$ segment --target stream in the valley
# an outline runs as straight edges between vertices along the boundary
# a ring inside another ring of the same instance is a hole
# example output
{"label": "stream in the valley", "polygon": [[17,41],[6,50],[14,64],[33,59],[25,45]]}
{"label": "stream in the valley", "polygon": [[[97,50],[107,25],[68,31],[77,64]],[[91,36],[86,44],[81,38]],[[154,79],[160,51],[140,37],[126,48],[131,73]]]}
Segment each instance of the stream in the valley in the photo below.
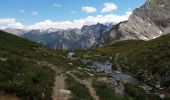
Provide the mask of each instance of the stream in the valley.
{"label": "stream in the valley", "polygon": [[68,55],[68,59],[72,60],[76,60],[81,62],[87,64],[87,67],[91,69],[89,70],[93,70],[95,72],[102,72],[110,74],[114,78],[117,80],[118,80],[131,83],[139,85],[141,88],[142,86],[144,90],[149,91],[153,90],[157,92],[158,89],[153,86],[148,85],[140,81],[131,75],[125,72],[113,70],[112,67],[112,65],[113,64],[109,63],[109,61],[104,62],[100,62],[94,61],[90,59],[87,59],[78,57],[74,57],[75,53],[73,52],[69,52]]}
{"label": "stream in the valley", "polygon": [[110,73],[114,79],[115,78],[117,80],[125,81],[133,83],[138,83],[137,79],[136,79],[132,76],[124,72],[112,70],[112,64],[110,63],[106,63],[93,61],[88,59],[80,58],[78,58],[74,57],[75,53],[73,52],[69,52],[68,54],[68,58],[71,60],[78,60],[84,63],[88,63],[91,65],[87,65],[92,69],[95,69],[96,72],[101,72]]}

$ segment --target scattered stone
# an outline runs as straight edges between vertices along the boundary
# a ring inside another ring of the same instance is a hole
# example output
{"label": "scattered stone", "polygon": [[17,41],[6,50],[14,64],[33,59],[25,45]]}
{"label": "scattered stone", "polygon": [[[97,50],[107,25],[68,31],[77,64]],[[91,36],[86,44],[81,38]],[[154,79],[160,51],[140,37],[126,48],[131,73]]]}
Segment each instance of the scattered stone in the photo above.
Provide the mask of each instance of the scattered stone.
{"label": "scattered stone", "polygon": [[105,77],[101,78],[98,78],[97,81],[99,82],[103,82],[107,80],[107,78]]}
{"label": "scattered stone", "polygon": [[151,91],[152,89],[150,86],[146,85],[142,86],[138,86],[142,88],[147,92]]}
{"label": "scattered stone", "polygon": [[43,91],[42,96],[44,99],[45,97],[45,95]]}
{"label": "scattered stone", "polygon": [[159,89],[160,87],[160,85],[158,84],[154,86]]}
{"label": "scattered stone", "polygon": [[166,6],[162,4],[163,5],[158,5],[159,7],[164,8]]}
{"label": "scattered stone", "polygon": [[71,72],[72,71],[67,71],[66,74],[70,74]]}
{"label": "scattered stone", "polygon": [[83,69],[89,72],[92,71],[90,69],[86,68]]}
{"label": "scattered stone", "polygon": [[0,61],[4,61],[3,62],[7,61],[7,58],[0,58]]}
{"label": "scattered stone", "polygon": [[60,89],[59,93],[61,94],[65,94],[70,95],[71,93],[71,91],[70,90]]}
{"label": "scattered stone", "polygon": [[165,95],[163,94],[159,94],[159,97],[162,99],[166,98],[165,97]]}
{"label": "scattered stone", "polygon": [[70,63],[68,64],[72,66],[73,64],[74,63]]}
{"label": "scattered stone", "polygon": [[109,60],[112,60],[113,58],[114,57],[109,57]]}
{"label": "scattered stone", "polygon": [[119,71],[115,71],[116,74],[121,74],[123,72]]}
{"label": "scattered stone", "polygon": [[76,69],[80,70],[83,68],[79,67]]}
{"label": "scattered stone", "polygon": [[90,77],[93,77],[94,75],[95,74],[87,73]]}

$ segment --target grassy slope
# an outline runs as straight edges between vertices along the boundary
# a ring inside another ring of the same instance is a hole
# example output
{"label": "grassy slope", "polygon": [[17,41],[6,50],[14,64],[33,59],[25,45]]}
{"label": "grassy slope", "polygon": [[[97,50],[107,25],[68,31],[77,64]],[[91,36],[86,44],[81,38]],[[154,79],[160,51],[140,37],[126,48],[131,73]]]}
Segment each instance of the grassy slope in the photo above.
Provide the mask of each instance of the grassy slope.
{"label": "grassy slope", "polygon": [[[79,62],[75,61],[71,61],[67,59],[67,51],[63,50],[52,50],[45,47],[39,44],[30,41],[25,39],[20,38],[11,34],[6,33],[2,31],[0,31],[0,90],[4,91],[8,93],[15,93],[18,95],[17,96],[21,97],[25,100],[26,99],[30,99],[30,100],[34,99],[37,100],[50,99],[52,93],[52,89],[54,82],[55,75],[54,71],[52,71],[49,65],[54,65],[59,69],[65,71],[71,70],[75,68],[85,66]],[[80,83],[72,81],[66,81],[68,85],[70,84],[69,90],[70,89],[72,89],[72,86],[76,85],[76,89],[80,92],[82,92],[82,93],[77,95],[77,92],[72,90],[73,94],[72,98],[76,98],[75,99],[79,97],[88,95],[87,98],[92,99],[89,95],[89,91],[83,86]],[[86,92],[86,94],[82,94],[85,92]]]}
{"label": "grassy slope", "polygon": [[69,99],[72,100],[93,100],[92,96],[90,94],[88,89],[85,85],[81,84],[75,80],[75,79],[70,76],[67,76],[69,77],[65,80],[67,84],[66,85],[67,89],[72,91],[73,94],[71,98]]}
{"label": "grassy slope", "polygon": [[[88,51],[89,52],[85,51],[76,50],[78,51],[76,51],[76,55],[74,56],[84,57],[82,56],[86,55],[92,59],[96,60],[100,60],[102,56],[104,61],[105,60],[106,60],[107,57],[105,56],[112,56],[114,57],[117,53],[121,53],[125,51],[129,51],[128,50],[133,48],[139,44],[144,43],[144,41],[136,40],[128,40],[119,42],[109,45],[107,45],[102,47],[94,48]],[[95,55],[101,55],[100,57],[96,57]]]}
{"label": "grassy slope", "polygon": [[[153,78],[151,78],[151,83],[155,83],[157,81],[161,82],[161,85],[166,86],[170,86],[170,78],[169,80],[170,72],[169,74],[170,70],[170,34],[163,36],[153,40],[149,41],[146,43],[140,45],[135,48],[134,49],[127,52],[124,54],[127,56],[128,60],[126,63],[130,68],[129,69],[130,72],[137,75],[137,77],[140,77],[146,79],[147,77],[147,76],[143,76],[143,75],[138,73],[139,71],[147,71],[148,76],[149,76],[149,74],[150,72],[152,76],[153,74]],[[145,72],[141,72],[143,73]]]}
{"label": "grassy slope", "polygon": [[[53,64],[57,66],[63,65],[61,64],[63,63],[67,63],[67,59],[66,61],[64,56],[66,52],[62,51],[54,51],[47,48],[43,46],[33,42],[31,42],[27,40],[19,38],[16,36],[0,31],[0,59],[1,57],[0,64],[0,90],[2,90],[11,93],[15,93],[19,96],[25,98],[35,99],[39,100],[38,99],[42,100],[42,98],[50,99],[52,88],[54,81],[54,75],[55,73],[46,65],[38,65],[37,62],[45,62]],[[66,67],[69,65],[65,65]]]}
{"label": "grassy slope", "polygon": [[[143,81],[148,76],[141,76],[144,75],[144,71],[145,71],[149,72],[145,74],[147,74],[151,73],[152,76],[153,74],[153,79],[150,80],[154,82],[153,83],[156,81],[158,81],[162,83],[162,85],[167,86],[169,86],[170,84],[169,80],[170,62],[170,34],[163,36],[153,40],[147,42],[136,40],[131,40],[119,42],[109,45],[103,47],[95,48],[87,52],[85,51],[77,51],[77,55],[75,56],[80,56],[85,55],[89,58],[94,60],[103,61],[107,61],[109,56],[113,57],[112,63],[113,65],[113,67],[121,67],[121,69],[128,71],[135,75],[139,78],[142,78]],[[94,55],[99,54],[101,55],[97,57]],[[117,61],[115,61],[116,55],[118,55],[117,57]],[[142,72],[142,74],[138,74],[141,70]],[[166,79],[166,83],[165,81]]]}
{"label": "grassy slope", "polygon": [[[134,40],[123,41],[119,42],[109,45],[102,47],[95,48],[88,51],[76,51],[77,53],[76,57],[77,56],[85,57],[98,61],[107,61],[109,58],[109,56],[113,57],[113,59],[111,61],[113,65],[113,69],[114,68],[120,67],[122,70],[127,71],[139,79],[143,81],[147,81],[147,83],[152,84],[158,84],[159,81],[160,83],[160,85],[163,86],[169,87],[170,85],[170,38],[170,34],[168,34],[166,35],[153,40],[145,42],[144,41]],[[163,93],[167,93],[169,96],[169,91],[166,87]],[[126,84],[127,88],[127,91],[125,92],[131,92],[129,88],[131,88],[131,86],[128,87]],[[116,55],[120,55],[118,56],[117,57],[117,61],[115,61]],[[96,55],[101,55],[99,56],[94,56]],[[134,94],[135,96],[137,95],[135,94]]]}
{"label": "grassy slope", "polygon": [[[23,97],[28,97],[38,99],[42,99],[44,93],[48,100],[51,94],[52,87],[54,80],[54,72],[50,68],[46,66],[38,65],[37,62],[41,61],[51,63],[57,66],[61,67],[65,69],[72,69],[73,67],[82,66],[81,63],[74,61],[68,61],[66,58],[66,51],[54,51],[44,47],[44,46],[17,37],[12,35],[10,35],[0,31],[0,58],[7,58],[7,61],[0,60],[0,90],[4,90],[8,92],[14,92]],[[76,51],[76,56],[85,57],[95,60],[100,61],[107,61],[110,56],[113,57],[112,64],[113,62],[114,68],[118,66],[125,70],[130,72],[143,80],[146,77],[140,76],[142,75],[137,73],[142,69],[146,70],[153,75],[153,79],[151,79],[151,82],[155,83],[155,79],[162,82],[162,85],[169,86],[169,81],[163,81],[166,77],[164,76],[169,76],[168,72],[170,71],[169,67],[170,65],[169,60],[170,62],[170,34],[147,42],[135,40],[131,40],[119,42],[109,45],[102,47],[92,49],[88,51]],[[115,58],[118,53],[119,55],[115,63]],[[73,63],[73,66],[70,66],[69,62]],[[76,91],[73,97],[77,97]],[[81,86],[76,88],[80,89],[82,92]],[[100,85],[99,88],[99,95],[100,93]],[[69,85],[73,83],[68,82]],[[95,56],[99,54],[101,56]],[[69,88],[72,89],[72,87]]]}

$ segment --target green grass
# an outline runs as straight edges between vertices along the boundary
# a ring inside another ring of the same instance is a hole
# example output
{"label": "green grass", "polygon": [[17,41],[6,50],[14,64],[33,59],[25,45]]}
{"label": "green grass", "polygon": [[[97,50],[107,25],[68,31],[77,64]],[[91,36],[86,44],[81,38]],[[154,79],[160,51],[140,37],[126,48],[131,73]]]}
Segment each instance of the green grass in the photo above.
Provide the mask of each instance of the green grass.
{"label": "green grass", "polygon": [[[102,47],[94,48],[88,51],[82,51],[84,52],[79,51],[81,55],[81,56],[86,55],[87,55],[88,59],[91,59],[96,61],[100,61],[104,62],[108,60],[109,56],[113,57],[113,59],[111,61],[113,69],[117,70],[117,69],[119,66],[122,70],[132,74],[133,75],[137,78],[142,81],[147,80],[147,83],[151,84],[155,84],[156,82],[160,82],[162,87],[169,87],[170,85],[170,72],[170,34],[168,34],[149,41],[131,40],[130,40],[118,42],[108,45]],[[97,57],[95,56],[96,54],[100,54],[101,55]],[[117,60],[115,62],[116,55],[118,55],[120,56],[117,56]],[[152,76],[150,80],[147,79],[151,76]],[[146,72],[147,75],[143,74]],[[141,74],[139,73],[141,70]]]}
{"label": "green grass", "polygon": [[126,63],[129,67],[129,71],[134,74],[137,74],[137,77],[139,77],[143,79],[145,79],[148,77],[143,76],[140,74],[138,74],[139,70],[144,69],[142,70],[147,70],[149,75],[149,73],[154,76],[152,80],[151,78],[151,82],[154,83],[157,81],[160,81],[162,86],[170,86],[170,80],[164,80],[169,76],[168,72],[170,71],[170,38],[170,34],[163,36],[159,38],[149,41],[146,43],[142,44],[138,46],[132,50],[125,53],[126,57],[127,55],[128,60]]}
{"label": "green grass", "polygon": [[[52,87],[54,82],[54,73],[48,66],[44,65],[38,65],[37,62],[46,62],[54,65],[61,69],[66,70],[70,70],[75,69],[79,67],[83,68],[85,65],[77,61],[71,61],[67,59],[66,54],[67,56],[67,51],[63,50],[59,50],[55,51],[47,48],[39,44],[33,42],[27,41],[29,40],[19,38],[16,36],[0,31],[0,58],[5,58],[7,61],[0,61],[0,90],[5,91],[9,93],[14,93],[23,98],[28,98],[38,100],[43,100],[43,93],[46,99],[50,99],[52,91]],[[76,50],[76,57],[86,57],[95,61],[99,61],[103,62],[107,61],[109,57],[113,57],[112,63],[115,70],[119,66],[122,70],[127,71],[141,80],[144,80],[148,78],[148,76],[137,73],[142,70],[145,71],[147,70],[148,74],[154,76],[148,82],[154,84],[158,81],[161,82],[161,86],[169,87],[170,85],[169,75],[170,69],[170,34],[158,38],[147,42],[136,40],[130,40],[118,42],[113,44],[102,47],[95,48],[85,51]],[[88,89],[83,85],[77,82],[71,78],[68,78],[66,82],[67,82],[67,86],[73,93],[73,98],[71,99],[78,100],[82,100],[83,98],[87,98],[87,100],[93,100],[89,93]],[[102,100],[122,100],[126,99],[115,95],[110,88],[109,88],[104,84],[99,84],[95,83],[94,87]],[[128,84],[125,86],[128,96],[134,99],[141,99],[140,97],[147,100],[146,95],[142,89],[132,85]],[[85,74],[81,75],[80,73],[76,75],[83,79]],[[119,54],[116,62],[115,59],[117,54]],[[168,96],[165,100],[169,99]],[[95,56],[99,54],[101,56]],[[73,65],[68,64],[72,63]]]}
{"label": "green grass", "polygon": [[93,100],[92,96],[90,94],[88,89],[85,85],[81,84],[73,79],[71,76],[67,76],[69,77],[66,79],[66,85],[68,90],[71,90],[73,95],[72,96],[70,99],[71,100]]}
{"label": "green grass", "polygon": [[71,62],[66,58],[66,51],[62,50],[55,51],[47,48],[39,44],[18,37],[4,32],[0,31],[0,58],[5,59],[7,59],[4,61],[0,60],[0,90],[10,94],[10,93],[15,94],[20,97],[24,99],[32,99],[37,100],[50,99],[52,93],[52,89],[54,82],[55,75],[54,71],[51,70],[49,66],[45,65],[38,65],[37,62],[46,62],[52,64],[65,70],[69,69],[72,67],[67,63]]}
{"label": "green grass", "polygon": [[141,88],[139,86],[127,83],[127,84],[124,85],[125,89],[125,93],[126,92],[128,96],[130,96],[132,100],[149,100],[147,94],[148,93],[144,93],[146,92]]}
{"label": "green grass", "polygon": [[93,87],[95,88],[97,94],[100,98],[100,100],[130,100],[128,98],[116,95],[115,93],[114,95],[114,91],[104,83],[99,83],[94,81],[93,83]]}
{"label": "green grass", "polygon": [[[159,38],[145,42],[146,41],[134,40],[129,40],[118,42],[108,45],[102,47],[94,48],[90,50],[85,53],[81,51],[78,52],[82,55],[88,55],[88,58],[96,61],[100,61],[104,62],[108,60],[109,56],[113,57],[113,59],[111,61],[113,65],[112,67],[116,70],[120,66],[122,70],[127,71],[132,74],[134,75],[141,80],[145,80],[148,78],[145,74],[143,77],[143,74],[138,74],[138,72],[142,70],[144,71],[148,71],[147,75],[152,75],[153,77],[149,82],[153,84],[154,83],[157,81],[161,82],[161,86],[166,86],[166,87],[170,86],[170,80],[168,80],[170,68],[170,34],[167,34],[167,35],[159,37]],[[97,57],[94,55],[99,54],[101,55]],[[116,55],[118,55],[120,56],[117,56],[117,60],[115,62]]]}
{"label": "green grass", "polygon": [[[8,93],[13,93],[17,94],[17,96],[24,98],[28,98],[37,100],[48,99],[50,98],[52,90],[54,79],[54,72],[47,67],[45,66],[39,66],[33,62],[29,60],[29,61],[18,56],[14,55],[6,55],[7,59],[7,61],[0,61],[0,90],[2,90]],[[44,98],[42,94],[44,94],[45,97]]]}
{"label": "green grass", "polygon": [[[109,57],[113,57],[113,58],[115,57],[117,53],[122,53],[124,52],[132,49],[138,45],[142,43],[144,43],[144,41],[138,40],[127,40],[125,41],[117,42],[110,45],[102,46],[104,47],[93,48],[87,51],[84,51],[78,50],[75,52],[75,56],[79,57],[83,57],[84,55],[88,56],[88,58],[96,61],[100,61],[103,62],[109,59]],[[100,55],[101,56],[96,56],[96,55]]]}

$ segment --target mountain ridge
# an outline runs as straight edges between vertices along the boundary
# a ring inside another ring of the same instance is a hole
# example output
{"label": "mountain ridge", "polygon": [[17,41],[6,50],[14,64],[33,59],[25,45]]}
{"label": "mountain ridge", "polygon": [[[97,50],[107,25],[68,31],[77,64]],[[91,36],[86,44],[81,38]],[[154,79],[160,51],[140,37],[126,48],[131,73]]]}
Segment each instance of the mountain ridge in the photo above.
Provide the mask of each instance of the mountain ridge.
{"label": "mountain ridge", "polygon": [[35,42],[37,42],[47,46],[47,47],[55,49],[66,49],[70,50],[77,49],[84,49],[82,50],[88,49],[97,41],[101,34],[102,36],[106,31],[110,29],[111,25],[111,24],[106,25],[98,23],[94,25],[85,25],[80,29],[74,28],[76,29],[69,29],[65,30],[57,29],[37,30],[26,30],[12,29],[8,29],[2,30],[16,35],[17,35],[21,37],[26,38]]}
{"label": "mountain ridge", "polygon": [[169,14],[170,6],[170,1],[168,0],[151,0],[153,1],[148,1],[143,5],[139,8],[135,9],[132,14],[127,21],[122,22],[112,27],[112,29],[107,32],[106,33],[105,35],[100,37],[99,39],[95,44],[96,46],[108,44],[118,41],[126,40],[131,39],[135,39],[148,40],[153,39],[162,35],[165,34],[169,33],[170,29],[170,20],[169,22],[170,16],[170,12]]}

